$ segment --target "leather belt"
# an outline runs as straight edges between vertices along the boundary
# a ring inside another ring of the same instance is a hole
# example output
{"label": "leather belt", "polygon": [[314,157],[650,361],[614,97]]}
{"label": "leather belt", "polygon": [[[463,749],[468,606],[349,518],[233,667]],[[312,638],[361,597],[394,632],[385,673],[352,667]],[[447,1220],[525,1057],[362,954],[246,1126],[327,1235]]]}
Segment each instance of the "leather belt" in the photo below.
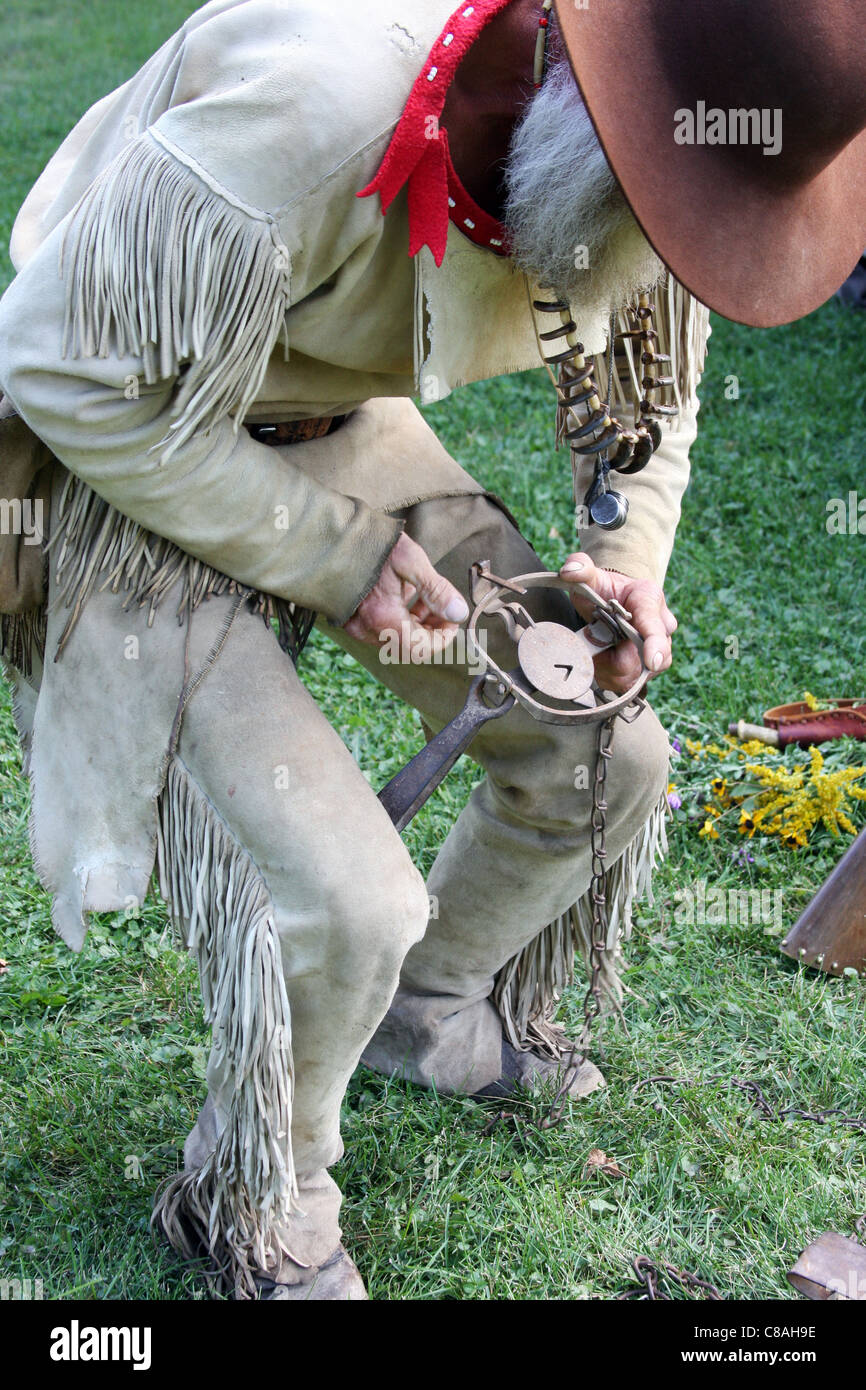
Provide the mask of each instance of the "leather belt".
{"label": "leather belt", "polygon": [[[251,436],[258,441],[272,446],[289,445],[321,438],[337,430],[348,419],[346,414],[330,417],[322,417],[296,421],[249,424],[245,426]],[[283,644],[296,666],[316,620],[316,612],[290,603],[288,626],[291,630]]]}
{"label": "leather belt", "polygon": [[245,426],[253,438],[260,442],[275,446],[305,442],[323,437],[333,432],[342,425],[347,417],[343,414],[332,417],[321,417],[303,420],[274,423],[275,424],[261,423],[252,424]]}

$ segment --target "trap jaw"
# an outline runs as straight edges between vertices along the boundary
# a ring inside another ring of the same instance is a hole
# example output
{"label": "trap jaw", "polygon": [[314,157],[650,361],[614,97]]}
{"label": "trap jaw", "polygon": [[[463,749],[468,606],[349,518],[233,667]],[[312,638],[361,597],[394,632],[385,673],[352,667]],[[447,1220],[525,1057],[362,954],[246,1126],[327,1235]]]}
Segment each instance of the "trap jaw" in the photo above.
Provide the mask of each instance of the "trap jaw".
{"label": "trap jaw", "polygon": [[[470,649],[484,669],[473,679],[464,707],[378,794],[396,829],[403,830],[441,782],[484,724],[507,715],[517,702],[540,722],[570,725],[609,723],[618,715],[630,724],[646,706],[640,694],[650,674],[644,662],[643,640],[620,603],[604,599],[587,585],[565,581],[553,572],[532,573],[504,581],[491,573],[487,562],[477,562],[470,568],[470,597],[474,606],[466,627]],[[535,588],[554,588],[580,593],[594,605],[591,622],[578,632],[554,622],[535,622],[519,599]],[[625,639],[636,643],[643,670],[628,692],[618,697],[600,690],[594,679],[594,657]],[[500,618],[516,646],[518,665],[507,673],[489,656],[479,634],[478,623],[488,617]]]}
{"label": "trap jaw", "polygon": [[[630,723],[646,708],[641,693],[651,674],[645,663],[643,638],[631,622],[631,614],[615,600],[606,600],[586,584],[563,579],[555,572],[530,573],[505,580],[491,573],[487,561],[478,561],[470,567],[470,596],[473,607],[466,629],[469,647],[474,656],[485,665],[501,696],[511,695],[538,721],[567,725],[593,723],[619,715]],[[550,587],[581,596],[593,605],[591,620],[577,632],[556,622],[535,622],[521,600],[530,590]],[[641,658],[641,672],[628,691],[618,697],[601,690],[595,680],[594,659],[602,652],[626,640],[633,642]],[[479,633],[479,622],[493,617],[500,619],[516,645],[518,665],[507,673],[489,655]]]}

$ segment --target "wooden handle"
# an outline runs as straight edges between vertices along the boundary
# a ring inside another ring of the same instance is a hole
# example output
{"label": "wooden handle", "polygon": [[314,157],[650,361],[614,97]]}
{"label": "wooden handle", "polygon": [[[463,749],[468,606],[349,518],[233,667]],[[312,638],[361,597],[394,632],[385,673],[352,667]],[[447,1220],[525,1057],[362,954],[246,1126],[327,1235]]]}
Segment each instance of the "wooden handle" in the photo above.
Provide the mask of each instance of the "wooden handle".
{"label": "wooden handle", "polygon": [[755,725],[741,720],[729,724],[729,733],[735,736],[741,741],[758,740],[773,746],[779,746],[780,741],[778,731],[764,726]]}

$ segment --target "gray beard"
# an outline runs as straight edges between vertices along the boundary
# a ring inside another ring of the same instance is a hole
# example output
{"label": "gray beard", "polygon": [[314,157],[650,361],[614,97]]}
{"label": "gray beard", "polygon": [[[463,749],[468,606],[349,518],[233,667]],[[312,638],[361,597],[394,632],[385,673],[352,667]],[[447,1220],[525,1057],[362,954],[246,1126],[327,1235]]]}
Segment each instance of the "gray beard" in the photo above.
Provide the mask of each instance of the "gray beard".
{"label": "gray beard", "polygon": [[633,299],[639,290],[653,288],[665,269],[642,233],[604,155],[584,105],[567,57],[554,62],[543,85],[528,106],[513,134],[505,171],[506,200],[505,221],[515,263],[540,287],[548,288],[577,305],[588,303],[614,313]]}

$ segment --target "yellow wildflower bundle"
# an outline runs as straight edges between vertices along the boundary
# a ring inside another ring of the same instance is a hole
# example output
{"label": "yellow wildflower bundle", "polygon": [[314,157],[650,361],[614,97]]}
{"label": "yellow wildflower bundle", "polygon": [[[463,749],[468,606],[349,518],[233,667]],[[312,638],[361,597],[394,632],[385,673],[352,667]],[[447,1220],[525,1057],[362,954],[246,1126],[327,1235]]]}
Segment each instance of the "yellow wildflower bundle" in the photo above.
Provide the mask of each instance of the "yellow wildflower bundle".
{"label": "yellow wildflower bundle", "polygon": [[[856,835],[858,828],[854,820],[857,802],[866,801],[866,766],[850,763],[856,745],[849,739],[831,744],[826,757],[816,745],[808,749],[808,762],[792,760],[802,753],[794,747],[784,751],[756,740],[741,743],[730,735],[722,743],[684,739],[685,747],[698,774],[692,790],[699,795],[690,812],[693,818],[701,807],[704,818],[699,830],[700,837],[716,840],[727,824],[744,836],[773,836],[792,849],[805,847],[816,830],[824,829],[836,838],[841,834]],[[679,808],[688,793],[689,771],[684,770],[679,787],[669,786],[669,802]],[[807,691],[804,699],[810,708],[821,708],[820,702]]]}

